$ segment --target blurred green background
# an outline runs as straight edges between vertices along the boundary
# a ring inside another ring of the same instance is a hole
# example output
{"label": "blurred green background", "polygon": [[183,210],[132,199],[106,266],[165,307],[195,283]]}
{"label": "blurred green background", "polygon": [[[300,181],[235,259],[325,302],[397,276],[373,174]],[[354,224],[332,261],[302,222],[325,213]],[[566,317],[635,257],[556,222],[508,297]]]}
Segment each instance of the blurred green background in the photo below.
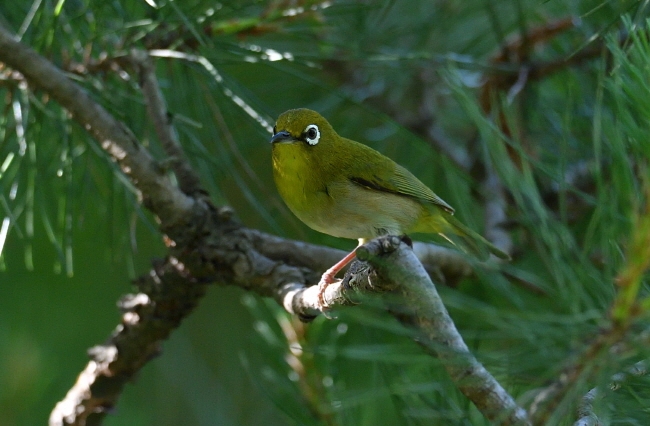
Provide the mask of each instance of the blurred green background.
{"label": "blurred green background", "polygon": [[[649,356],[640,332],[649,326],[643,308],[625,318],[626,329],[611,342],[626,342],[625,356],[604,350],[584,358],[582,354],[599,332],[612,324],[608,313],[617,293],[614,279],[629,262],[643,262],[626,252],[636,234],[648,184],[650,93],[648,2],[587,0],[540,2],[522,0],[408,1],[149,1],[17,0],[0,7],[0,23],[64,70],[133,131],[157,159],[165,158],[146,115],[135,72],[119,61],[131,48],[150,49],[157,65],[156,72],[185,151],[217,205],[232,205],[244,225],[286,237],[349,249],[355,244],[316,233],[293,217],[277,194],[271,179],[269,132],[277,115],[289,108],[306,107],[320,111],[342,135],[367,143],[409,168],[456,209],[461,221],[482,232],[486,223],[484,203],[494,197],[485,185],[486,171],[493,171],[503,186],[514,261],[499,270],[479,267],[477,276],[451,287],[439,286],[443,299],[472,351],[524,407],[571,362],[584,369],[553,410],[547,424],[573,424],[580,399],[591,387],[604,387],[594,409],[603,424],[649,424],[650,382],[643,376],[624,381],[616,392],[607,391],[612,375]],[[139,205],[136,192],[98,145],[55,103],[0,67],[0,218],[11,224],[0,246],[0,425],[43,425],[56,402],[62,399],[87,361],[86,349],[103,342],[119,321],[116,299],[132,290],[131,279],[147,272],[152,259],[166,254],[153,218]],[[214,285],[197,309],[163,346],[162,355],[150,363],[124,393],[107,425],[349,425],[488,424],[456,389],[437,360],[425,354],[393,318],[366,305],[344,310],[333,320],[320,318],[305,327],[273,303],[229,286]],[[639,276],[638,301],[647,296],[647,277]]]}

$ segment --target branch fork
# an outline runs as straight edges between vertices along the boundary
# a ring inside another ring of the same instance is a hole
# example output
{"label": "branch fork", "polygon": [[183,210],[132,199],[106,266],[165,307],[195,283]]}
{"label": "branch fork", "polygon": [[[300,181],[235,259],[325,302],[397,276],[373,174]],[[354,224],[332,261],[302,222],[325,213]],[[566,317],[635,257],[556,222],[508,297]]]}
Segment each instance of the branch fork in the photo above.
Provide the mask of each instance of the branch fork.
{"label": "branch fork", "polygon": [[[209,282],[229,283],[264,296],[274,297],[289,311],[306,318],[317,316],[317,287],[305,287],[306,282],[317,276],[315,270],[296,262],[298,267],[273,257],[270,245],[301,246],[314,251],[319,249],[302,243],[288,241],[245,228],[232,219],[232,211],[214,207],[199,184],[199,180],[184,157],[171,123],[149,59],[138,53],[131,56],[141,73],[142,88],[149,114],[167,154],[174,159],[171,165],[179,183],[178,188],[127,127],[112,116],[85,91],[41,55],[17,41],[0,26],[0,61],[24,75],[30,85],[46,92],[70,112],[74,119],[93,136],[130,179],[143,196],[143,203],[159,218],[161,231],[167,236],[169,253],[166,259],[154,262],[154,268],[135,282],[139,292],[121,300],[122,320],[108,340],[90,351],[91,359],[72,388],[51,414],[50,425],[84,425],[99,424],[116,403],[124,387],[159,351],[160,345],[201,300]],[[469,352],[442,303],[428,274],[412,250],[397,237],[387,236],[370,242],[356,251],[358,257],[372,267],[350,272],[350,278],[328,288],[324,298],[333,305],[354,303],[354,292],[379,291],[399,293],[411,311],[408,322],[421,332],[421,343],[438,356],[461,391],[491,420],[497,420],[504,424],[528,424],[526,414]],[[446,251],[422,250],[426,255],[446,260],[436,271],[453,270],[456,276],[467,274],[467,263],[451,261],[455,256]],[[331,257],[334,251],[321,249]]]}

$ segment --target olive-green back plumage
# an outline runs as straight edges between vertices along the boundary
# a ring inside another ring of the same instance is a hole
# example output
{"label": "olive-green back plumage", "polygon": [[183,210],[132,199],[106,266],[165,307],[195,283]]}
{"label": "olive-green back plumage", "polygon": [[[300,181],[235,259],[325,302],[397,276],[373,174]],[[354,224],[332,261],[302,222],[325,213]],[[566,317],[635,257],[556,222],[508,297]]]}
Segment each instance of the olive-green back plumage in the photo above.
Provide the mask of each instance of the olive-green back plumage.
{"label": "olive-green back plumage", "polygon": [[315,111],[304,109],[286,111],[278,118],[272,140],[274,178],[280,194],[293,213],[309,226],[321,232],[340,237],[364,240],[384,234],[397,234],[414,232],[439,233],[463,250],[485,259],[491,252],[500,257],[508,257],[479,235],[462,224],[452,216],[454,210],[410,172],[387,157],[367,146],[338,135],[327,121]]}

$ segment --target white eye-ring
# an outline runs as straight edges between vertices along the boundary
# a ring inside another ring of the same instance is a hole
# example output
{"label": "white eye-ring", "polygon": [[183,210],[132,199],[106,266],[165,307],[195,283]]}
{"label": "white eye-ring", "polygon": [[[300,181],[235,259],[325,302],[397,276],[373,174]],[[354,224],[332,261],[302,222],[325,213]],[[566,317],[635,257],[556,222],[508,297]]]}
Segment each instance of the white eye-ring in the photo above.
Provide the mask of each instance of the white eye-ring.
{"label": "white eye-ring", "polygon": [[313,124],[311,124],[306,127],[304,131],[305,137],[305,139],[309,145],[313,146],[319,143],[320,136],[320,132],[318,126]]}

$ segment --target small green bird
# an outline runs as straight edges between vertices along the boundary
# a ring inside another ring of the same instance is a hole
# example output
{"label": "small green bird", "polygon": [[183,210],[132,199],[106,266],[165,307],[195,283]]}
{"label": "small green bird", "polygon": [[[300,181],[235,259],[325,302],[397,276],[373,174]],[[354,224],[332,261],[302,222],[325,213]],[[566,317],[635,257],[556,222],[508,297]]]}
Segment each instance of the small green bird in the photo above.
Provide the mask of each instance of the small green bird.
{"label": "small green bird", "polygon": [[[308,109],[293,109],[279,115],[271,137],[274,180],[281,196],[291,211],[302,221],[314,230],[337,237],[358,239],[360,245],[373,238],[388,234],[398,235],[412,233],[437,233],[465,252],[473,254],[480,260],[486,260],[491,252],[501,259],[509,259],[508,255],[453,217],[454,209],[406,169],[370,147],[338,135],[327,120],[318,113]],[[321,303],[324,288],[334,281],[334,276],[356,256],[354,250],[324,273],[319,283]]]}

